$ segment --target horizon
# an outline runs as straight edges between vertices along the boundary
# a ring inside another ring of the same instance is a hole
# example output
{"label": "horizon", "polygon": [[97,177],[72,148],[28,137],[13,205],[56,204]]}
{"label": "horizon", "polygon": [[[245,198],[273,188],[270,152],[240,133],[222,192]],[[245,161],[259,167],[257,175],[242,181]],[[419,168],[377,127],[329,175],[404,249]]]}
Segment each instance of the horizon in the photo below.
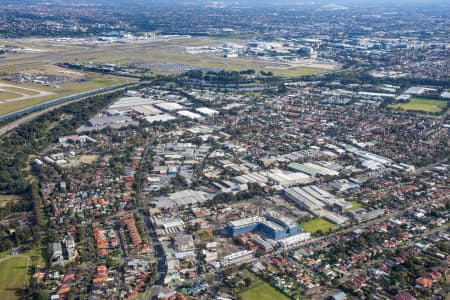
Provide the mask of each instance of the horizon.
{"label": "horizon", "polygon": [[420,7],[429,7],[433,8],[436,5],[450,6],[450,2],[443,0],[431,0],[427,1],[413,0],[398,0],[394,1],[384,0],[379,1],[361,0],[339,0],[335,1],[321,0],[306,1],[290,0],[277,0],[273,1],[267,0],[228,0],[214,1],[192,0],[109,0],[84,0],[80,1],[64,0],[7,0],[4,2],[8,4],[17,3],[23,4],[30,3],[38,3],[42,4],[49,3],[68,3],[105,4],[109,4],[146,5],[162,4],[167,5],[186,5],[184,6],[195,5],[208,6],[215,5],[220,8],[220,5],[228,5],[226,6],[237,5],[266,6],[313,6],[336,5],[340,5],[354,7],[381,7],[385,6],[390,7],[399,7],[405,5],[412,5]]}

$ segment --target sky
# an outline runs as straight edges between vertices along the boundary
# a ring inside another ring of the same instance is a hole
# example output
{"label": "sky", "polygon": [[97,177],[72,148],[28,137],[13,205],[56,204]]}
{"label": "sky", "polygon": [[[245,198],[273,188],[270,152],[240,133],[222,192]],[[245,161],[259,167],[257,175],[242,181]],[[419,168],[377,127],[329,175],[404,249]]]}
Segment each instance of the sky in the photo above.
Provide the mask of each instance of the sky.
{"label": "sky", "polygon": [[141,3],[148,3],[157,2],[162,3],[181,2],[186,4],[193,3],[211,3],[213,2],[230,4],[233,3],[237,4],[268,5],[276,3],[276,4],[295,5],[301,4],[302,5],[307,4],[326,5],[324,4],[359,5],[371,5],[406,5],[410,4],[431,5],[438,3],[442,3],[444,4],[448,2],[447,0],[330,0],[311,0],[307,1],[303,0],[119,0],[128,3],[136,2]]}
{"label": "sky", "polygon": [[411,6],[424,7],[428,7],[432,8],[438,6],[443,6],[450,7],[450,1],[446,0],[77,0],[0,0],[0,2],[4,1],[8,3],[47,3],[51,2],[68,3],[89,3],[96,4],[121,3],[129,5],[133,3],[141,5],[163,4],[182,5],[206,5],[211,6],[211,4],[216,3],[218,7],[222,4],[236,6],[269,6],[273,5],[280,6],[321,6],[330,4],[341,5],[351,7],[406,7],[411,8]]}
{"label": "sky", "polygon": [[[371,6],[376,5],[406,5],[410,4],[430,5],[438,3],[445,3],[449,1],[443,0],[330,0],[311,0],[307,1],[303,0],[156,0],[156,2],[164,3],[177,2],[181,2],[186,4],[193,3],[211,3],[213,2],[231,4],[231,3],[240,4],[265,5],[275,4],[294,5],[301,5],[310,4],[323,5],[327,4],[356,5],[356,6],[361,5],[365,6],[367,5]],[[155,2],[155,0],[120,0],[127,3],[135,2],[144,3],[148,3]]]}

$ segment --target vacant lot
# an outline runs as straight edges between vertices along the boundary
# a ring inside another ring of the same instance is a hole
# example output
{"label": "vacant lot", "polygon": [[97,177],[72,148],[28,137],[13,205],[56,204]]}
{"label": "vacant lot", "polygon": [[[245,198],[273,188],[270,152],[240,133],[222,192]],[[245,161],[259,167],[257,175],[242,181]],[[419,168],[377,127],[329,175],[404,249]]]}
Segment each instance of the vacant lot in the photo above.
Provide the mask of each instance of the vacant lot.
{"label": "vacant lot", "polygon": [[447,101],[430,99],[424,98],[412,98],[408,103],[392,104],[387,107],[394,109],[400,109],[410,111],[419,111],[433,113],[438,113],[444,110],[448,103]]}
{"label": "vacant lot", "polygon": [[304,232],[314,233],[320,230],[323,232],[328,232],[334,225],[334,224],[325,219],[320,217],[317,217],[300,224]]}
{"label": "vacant lot", "polygon": [[0,195],[0,207],[4,207],[7,203],[12,203],[20,200],[20,198],[14,195]]}
{"label": "vacant lot", "polygon": [[275,300],[273,299],[282,300],[289,299],[283,294],[267,283],[261,280],[255,276],[251,274],[250,276],[252,280],[252,284],[250,288],[241,293],[240,295],[243,300]]}
{"label": "vacant lot", "polygon": [[0,264],[0,294],[2,300],[11,300],[20,299],[21,290],[24,288],[24,285],[27,268],[27,259],[24,257],[14,257],[9,259],[8,259]]}
{"label": "vacant lot", "polygon": [[83,155],[77,160],[80,162],[86,164],[91,164],[96,161],[96,160],[98,156],[96,155]]}

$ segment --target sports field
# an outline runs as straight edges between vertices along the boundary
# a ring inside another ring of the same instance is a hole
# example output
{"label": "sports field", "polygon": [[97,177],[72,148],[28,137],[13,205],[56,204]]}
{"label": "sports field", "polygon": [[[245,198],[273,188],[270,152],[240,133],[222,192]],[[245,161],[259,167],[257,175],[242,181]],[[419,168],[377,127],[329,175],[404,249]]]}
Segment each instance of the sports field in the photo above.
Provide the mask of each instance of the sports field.
{"label": "sports field", "polygon": [[289,299],[283,294],[267,283],[261,280],[254,275],[250,275],[252,280],[252,284],[250,288],[239,294],[243,300],[275,300],[273,299],[282,300]]}
{"label": "sports field", "polygon": [[0,294],[2,300],[11,300],[20,299],[21,291],[24,287],[25,280],[27,268],[27,259],[24,257],[14,257],[3,261],[0,265]]}
{"label": "sports field", "polygon": [[323,232],[327,232],[335,225],[322,217],[317,217],[312,219],[305,222],[302,222],[300,225],[305,232],[314,233],[320,230]]}
{"label": "sports field", "polygon": [[417,111],[433,113],[438,113],[443,111],[446,107],[448,103],[447,101],[431,99],[423,98],[412,98],[408,103],[391,104],[387,107],[394,109],[400,109],[408,111]]}

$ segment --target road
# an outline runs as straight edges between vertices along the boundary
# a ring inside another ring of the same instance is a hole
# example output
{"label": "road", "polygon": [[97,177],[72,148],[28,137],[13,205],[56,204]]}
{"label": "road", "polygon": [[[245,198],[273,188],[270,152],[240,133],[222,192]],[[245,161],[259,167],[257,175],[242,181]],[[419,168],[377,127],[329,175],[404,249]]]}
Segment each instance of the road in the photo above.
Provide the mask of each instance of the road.
{"label": "road", "polygon": [[159,240],[154,227],[146,210],[145,200],[145,196],[143,192],[143,188],[145,185],[146,179],[145,181],[146,173],[144,167],[149,161],[149,152],[151,148],[156,140],[156,137],[153,137],[146,142],[147,147],[144,152],[139,169],[137,174],[141,175],[141,184],[139,184],[136,193],[138,201],[138,212],[145,225],[147,233],[153,247],[154,251],[154,255],[156,259],[157,263],[157,274],[156,279],[152,287],[151,295],[150,295],[149,299],[156,299],[164,283],[165,278],[167,273],[167,267],[164,250],[162,245]]}
{"label": "road", "polygon": [[[349,279],[357,274],[361,274],[365,273],[373,266],[377,265],[386,259],[386,257],[383,253],[383,256],[377,259],[371,259],[362,263],[360,267],[352,269],[351,273],[349,273],[340,278],[340,282],[343,283]],[[416,236],[412,239],[403,244],[396,246],[396,249],[403,249],[411,247],[412,245],[426,236],[430,235],[438,231],[447,231],[449,226],[448,224],[435,228],[427,230],[421,234]]]}
{"label": "road", "polygon": [[[154,227],[150,219],[149,213],[146,210],[146,198],[143,191],[146,181],[146,167],[151,161],[151,151],[154,144],[161,135],[159,133],[155,133],[152,138],[147,139],[146,143],[146,147],[137,173],[140,177],[141,182],[137,186],[136,192],[138,203],[138,212],[145,225],[149,240],[152,245],[157,263],[157,275],[154,283],[151,289],[149,300],[156,299],[164,284],[164,280],[167,274],[167,265],[164,250],[159,240]],[[332,237],[350,232],[357,229],[370,227],[381,222],[386,221],[393,217],[415,209],[415,208],[423,206],[431,202],[437,201],[440,199],[435,199],[415,203],[402,209],[394,211],[387,211],[381,218],[377,218],[366,222],[357,224],[321,237],[314,238],[299,244],[289,249],[280,249],[266,254],[262,257],[268,257],[299,248],[306,245],[313,244]],[[207,273],[199,276],[198,280],[206,279],[221,273],[221,268],[219,270]],[[209,294],[213,296],[219,285],[215,284],[209,288]],[[419,173],[434,166],[434,164],[420,169]],[[221,280],[220,276],[216,279],[216,283]]]}
{"label": "road", "polygon": [[25,91],[29,91],[34,93],[36,94],[31,95],[15,90],[7,89],[10,88],[17,88],[17,86],[0,82],[0,92],[7,92],[11,93],[16,94],[19,96],[8,100],[4,100],[0,101],[0,103],[3,102],[12,102],[26,100],[43,97],[55,95],[55,93],[46,91],[39,90],[35,89],[27,88],[20,86],[20,89]]}
{"label": "road", "polygon": [[96,95],[112,93],[122,89],[130,88],[135,83],[120,87],[119,88],[107,91],[102,91],[95,94],[83,97],[77,98],[77,99],[61,103],[26,115],[12,122],[8,123],[2,127],[0,127],[0,137],[6,133],[11,130],[36,118],[48,112],[56,109],[85,99]]}
{"label": "road", "polygon": [[428,165],[425,166],[420,168],[417,168],[415,172],[416,175],[421,175],[423,172],[428,171],[434,168],[435,167],[447,162],[448,160],[449,159],[445,159],[438,162]]}
{"label": "road", "polygon": [[[395,211],[387,214],[382,217],[371,220],[364,223],[360,223],[345,229],[326,235],[322,237],[311,239],[297,246],[293,249],[320,241],[321,240],[336,236],[336,235],[343,234],[359,229],[372,226],[372,225],[377,224],[381,222],[386,221],[393,217],[415,209],[420,206],[420,207],[432,202],[439,201],[441,198],[435,199],[423,202],[413,203],[412,205],[400,210]],[[275,253],[284,252],[284,250],[280,250]]]}
{"label": "road", "polygon": [[[147,212],[145,212],[145,207],[144,202],[145,198],[142,191],[143,184],[141,184],[141,190],[137,191],[140,214],[146,225],[150,240],[151,240],[153,245],[158,264],[158,276],[152,289],[150,300],[156,298],[163,285],[167,270],[164,251],[158,239],[155,231]],[[418,207],[422,207],[427,204],[433,202],[441,200],[439,199],[434,199],[415,203],[405,208],[391,212],[387,212],[384,216],[362,223],[357,224],[330,234],[305,241],[289,249],[280,249],[266,254],[261,257],[269,257],[274,255],[278,255],[284,252],[294,250],[306,245],[313,244],[325,239],[350,232],[357,229],[361,229],[372,226],[381,222],[386,221],[395,216],[403,214],[406,212],[411,211]],[[219,270],[207,273],[199,276],[198,280],[206,279],[215,276],[221,272],[220,268]],[[141,163],[140,174],[145,175],[142,168],[145,164],[149,162],[149,156],[145,155]],[[208,294],[212,296],[219,286],[215,284],[208,289]],[[148,151],[155,140],[153,138],[152,141],[147,144],[146,154],[148,154]],[[433,167],[435,164],[422,168],[419,172]],[[216,278],[216,282],[221,280],[220,276]]]}

